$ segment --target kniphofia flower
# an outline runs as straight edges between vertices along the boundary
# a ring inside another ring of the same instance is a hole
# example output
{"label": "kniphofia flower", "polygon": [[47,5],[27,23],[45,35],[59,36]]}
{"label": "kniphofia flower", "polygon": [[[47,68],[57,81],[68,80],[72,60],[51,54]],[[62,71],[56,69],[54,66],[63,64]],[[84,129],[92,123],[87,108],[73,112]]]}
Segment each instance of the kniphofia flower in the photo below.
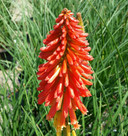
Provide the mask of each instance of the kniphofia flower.
{"label": "kniphofia flower", "polygon": [[56,20],[57,24],[53,26],[54,30],[51,30],[47,36],[42,42],[47,46],[40,48],[41,52],[39,56],[42,59],[44,59],[48,61],[44,64],[39,65],[39,70],[36,75],[39,75],[38,80],[42,80],[41,81],[37,90],[41,91],[38,97],[38,104],[41,104],[45,102],[45,106],[52,106],[46,118],[49,120],[54,117],[54,124],[59,135],[60,132],[63,127],[67,126],[66,120],[69,115],[71,123],[75,129],[78,129],[80,125],[78,123],[75,112],[78,108],[84,115],[87,114],[87,110],[81,100],[81,97],[87,97],[91,96],[91,92],[87,89],[86,85],[93,85],[88,79],[94,78],[90,74],[94,73],[93,72],[89,63],[89,61],[93,60],[93,57],[88,54],[91,49],[88,42],[86,38],[89,35],[86,33],[84,33],[83,26],[81,26],[78,20],[73,17],[73,13],[65,8],[61,13]]}

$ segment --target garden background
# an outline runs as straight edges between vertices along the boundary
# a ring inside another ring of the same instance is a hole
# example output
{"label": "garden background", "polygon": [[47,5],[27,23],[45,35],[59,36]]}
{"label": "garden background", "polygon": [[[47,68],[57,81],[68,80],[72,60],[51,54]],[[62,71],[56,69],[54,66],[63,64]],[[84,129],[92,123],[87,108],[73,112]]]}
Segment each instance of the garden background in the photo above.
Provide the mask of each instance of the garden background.
{"label": "garden background", "polygon": [[86,32],[89,33],[88,40],[92,49],[90,53],[95,59],[90,63],[94,71],[93,78],[93,85],[88,89],[92,92],[92,97],[84,98],[83,101],[88,110],[88,115],[83,116],[79,110],[76,112],[78,120],[81,125],[80,129],[76,131],[78,136],[128,136],[128,1],[126,0],[0,0],[0,136],[42,136],[55,136],[56,132],[53,126],[53,120],[48,122],[46,119],[46,115],[50,108],[43,105],[37,105],[37,97],[39,92],[37,91],[38,83],[36,72],[37,72],[39,63],[40,64],[45,62],[38,58],[41,46],[45,46],[42,41],[45,39],[49,31],[53,29],[53,25],[55,25],[55,20],[64,8],[68,8],[73,12],[75,17],[77,12],[81,12]]}

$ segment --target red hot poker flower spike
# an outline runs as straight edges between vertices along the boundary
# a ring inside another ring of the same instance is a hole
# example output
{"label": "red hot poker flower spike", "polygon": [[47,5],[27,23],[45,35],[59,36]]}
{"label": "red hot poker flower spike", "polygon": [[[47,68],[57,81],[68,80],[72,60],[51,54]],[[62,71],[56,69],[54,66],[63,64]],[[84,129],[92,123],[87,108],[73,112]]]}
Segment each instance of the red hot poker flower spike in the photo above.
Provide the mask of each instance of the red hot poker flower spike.
{"label": "red hot poker flower spike", "polygon": [[68,116],[70,117],[71,123],[74,127],[75,129],[79,128],[78,122],[76,117],[75,110],[78,109],[84,114],[87,114],[87,110],[80,98],[81,97],[87,97],[91,96],[91,92],[87,89],[86,85],[92,85],[92,83],[87,79],[91,79],[93,78],[90,74],[94,73],[92,72],[91,67],[90,68],[88,60],[89,61],[93,60],[93,57],[89,55],[90,47],[88,47],[89,44],[86,38],[88,35],[86,32],[85,34],[82,25],[81,27],[78,20],[73,17],[72,18],[73,13],[65,8],[56,20],[57,24],[53,26],[54,30],[50,31],[49,34],[46,39],[43,40],[43,43],[48,46],[40,48],[41,52],[39,56],[42,59],[44,59],[48,61],[44,64],[39,65],[39,70],[36,74],[40,76],[37,78],[41,81],[37,90],[42,92],[38,95],[38,104],[41,104],[45,102],[45,106],[51,106],[51,108],[47,116],[48,121],[49,120],[54,117],[57,112],[59,112],[58,117],[61,118],[59,121],[54,121],[59,123],[58,127],[56,122],[55,124],[56,128],[61,128],[60,129],[66,125],[65,121]]}

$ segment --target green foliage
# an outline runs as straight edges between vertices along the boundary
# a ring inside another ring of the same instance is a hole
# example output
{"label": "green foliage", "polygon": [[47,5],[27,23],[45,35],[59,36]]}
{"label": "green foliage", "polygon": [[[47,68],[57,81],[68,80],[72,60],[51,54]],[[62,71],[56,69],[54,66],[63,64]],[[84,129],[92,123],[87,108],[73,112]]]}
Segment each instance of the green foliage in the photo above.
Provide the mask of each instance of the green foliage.
{"label": "green foliage", "polygon": [[[63,0],[31,0],[30,3],[33,9],[32,14],[33,19],[26,15],[24,9],[27,9],[26,5],[20,7],[23,8],[22,17],[19,23],[12,19],[12,14],[10,10],[11,6],[11,0],[0,0],[0,47],[5,48],[13,57],[13,63],[10,62],[9,68],[13,73],[13,79],[8,75],[5,79],[9,78],[12,81],[14,94],[11,94],[11,90],[9,86],[7,87],[0,86],[0,114],[2,121],[0,118],[0,135],[5,136],[36,136],[55,136],[55,130],[53,126],[53,121],[48,122],[46,119],[46,115],[50,108],[43,105],[37,105],[37,101],[38,91],[35,89],[38,87],[38,83],[36,73],[38,69],[38,65],[44,62],[38,58],[39,50],[43,46],[42,40],[44,39],[55,23],[55,19],[65,7],[69,9],[76,14],[76,13],[81,11],[85,27],[85,31],[89,33],[88,40],[92,49],[90,54],[95,58],[91,63],[94,73],[93,86],[89,88],[92,94],[92,97],[84,98],[83,101],[89,111],[87,116],[84,116],[77,110],[77,116],[81,125],[80,130],[76,131],[78,136],[127,136],[128,132],[128,60],[128,0]],[[14,71],[19,64],[22,70],[21,82],[19,86],[14,82],[18,74]],[[7,61],[0,60],[0,68],[5,75],[7,73],[2,64],[7,64]],[[13,95],[15,94],[18,89],[18,95]]]}

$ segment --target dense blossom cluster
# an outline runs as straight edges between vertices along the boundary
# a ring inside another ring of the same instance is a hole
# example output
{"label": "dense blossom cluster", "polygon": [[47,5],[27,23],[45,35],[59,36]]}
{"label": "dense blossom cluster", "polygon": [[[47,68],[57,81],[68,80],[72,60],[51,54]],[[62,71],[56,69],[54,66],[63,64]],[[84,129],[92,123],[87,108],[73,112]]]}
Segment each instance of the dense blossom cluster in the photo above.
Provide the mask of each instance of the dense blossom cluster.
{"label": "dense blossom cluster", "polygon": [[[43,43],[48,46],[40,48],[41,52],[39,56],[42,59],[48,60],[45,64],[41,64],[39,67],[39,71],[37,72],[38,76],[38,80],[41,80],[40,85],[39,83],[38,91],[41,91],[39,95],[38,96],[38,104],[41,104],[45,102],[45,106],[51,106],[51,108],[47,116],[48,121],[49,120],[55,116],[56,119],[55,118],[54,124],[56,128],[61,129],[61,128],[66,126],[66,119],[69,115],[71,123],[74,127],[75,129],[79,128],[78,122],[76,117],[75,110],[78,109],[84,114],[86,114],[87,110],[80,98],[81,97],[87,97],[91,96],[91,92],[87,89],[86,85],[93,85],[91,84],[93,83],[88,80],[93,78],[90,74],[94,73],[93,72],[89,64],[89,61],[93,60],[93,57],[89,55],[90,47],[88,47],[89,44],[86,38],[89,35],[83,31],[82,26],[79,25],[79,21],[73,17],[73,13],[70,10],[64,9],[57,19],[56,20],[56,25],[53,26],[54,30],[50,31],[46,38],[46,39],[43,40]],[[58,120],[56,124],[56,120],[57,118],[59,121]]]}

